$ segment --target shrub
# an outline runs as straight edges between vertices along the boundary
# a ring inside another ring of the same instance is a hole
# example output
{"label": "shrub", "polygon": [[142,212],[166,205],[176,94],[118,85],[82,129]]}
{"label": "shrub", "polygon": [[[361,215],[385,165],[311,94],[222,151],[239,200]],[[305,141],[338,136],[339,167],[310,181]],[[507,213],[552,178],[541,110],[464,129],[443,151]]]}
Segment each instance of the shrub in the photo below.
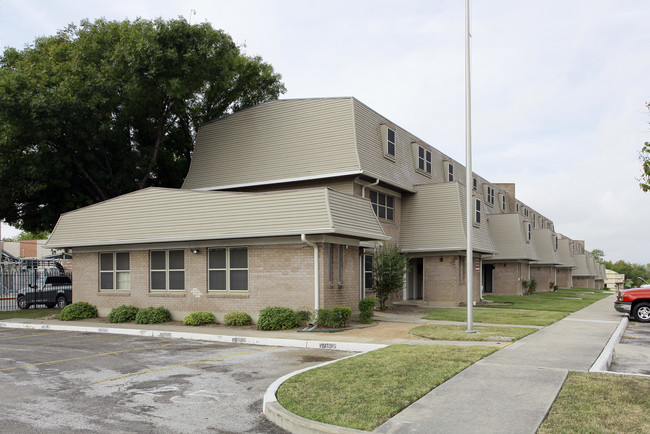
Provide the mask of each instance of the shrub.
{"label": "shrub", "polygon": [[535,293],[536,292],[537,282],[535,279],[532,279],[529,283],[528,294],[531,295]]}
{"label": "shrub", "polygon": [[351,308],[347,307],[336,307],[329,309],[319,309],[318,312],[317,325],[324,326],[332,328],[340,328],[345,327],[347,321],[351,316]]}
{"label": "shrub", "polygon": [[139,310],[139,308],[132,306],[127,305],[123,305],[112,309],[108,316],[108,321],[112,323],[118,323],[129,322],[134,321]]}
{"label": "shrub", "polygon": [[310,321],[312,316],[310,311],[304,310],[300,310],[295,312],[295,316],[298,323],[301,324],[308,324]]}
{"label": "shrub", "polygon": [[231,326],[239,326],[248,325],[252,323],[252,318],[247,313],[243,312],[231,312],[225,315],[224,320],[225,324]]}
{"label": "shrub", "polygon": [[293,310],[287,307],[266,307],[260,311],[260,315],[257,324],[257,330],[285,330],[294,328],[298,326],[298,321],[296,320],[296,316]]}
{"label": "shrub", "polygon": [[152,324],[166,322],[171,321],[171,316],[170,311],[163,307],[148,307],[150,308],[141,309],[137,314],[135,320],[136,324]]}
{"label": "shrub", "polygon": [[216,323],[216,319],[213,313],[204,311],[194,312],[184,318],[184,325],[194,326],[198,326],[204,324]]}
{"label": "shrub", "polygon": [[63,321],[67,321],[84,319],[89,318],[94,318],[98,317],[98,312],[96,307],[86,302],[76,302],[71,304],[64,307],[59,315],[59,319]]}
{"label": "shrub", "polygon": [[360,312],[359,317],[359,321],[363,323],[369,323],[373,322],[374,316],[374,309],[376,301],[374,297],[370,297],[365,299],[361,299],[359,302],[359,308]]}

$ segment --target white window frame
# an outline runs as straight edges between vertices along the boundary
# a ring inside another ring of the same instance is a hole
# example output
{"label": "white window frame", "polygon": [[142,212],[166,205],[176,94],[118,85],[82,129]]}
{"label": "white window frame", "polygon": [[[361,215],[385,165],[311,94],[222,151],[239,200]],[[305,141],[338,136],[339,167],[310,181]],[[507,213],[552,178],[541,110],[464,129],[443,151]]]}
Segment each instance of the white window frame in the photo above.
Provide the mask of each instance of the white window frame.
{"label": "white window frame", "polygon": [[530,222],[526,221],[525,222],[526,240],[527,243],[530,243],[532,239],[532,226]]}
{"label": "white window frame", "polygon": [[397,133],[395,129],[386,124],[380,124],[380,131],[381,139],[384,155],[385,157],[395,162],[396,155],[397,141]]}
{"label": "white window frame", "polygon": [[[238,247],[217,247],[208,249],[208,261],[207,265],[208,271],[208,292],[213,293],[228,293],[228,292],[240,294],[249,292],[250,288],[250,249],[246,246],[240,246]],[[231,289],[231,271],[246,271],[246,289]],[[233,267],[231,263],[231,252],[234,250],[246,250],[246,267]],[[225,289],[212,289],[211,272],[225,272],[226,280],[226,284]],[[211,267],[210,260],[210,252],[225,251],[225,267]]]}
{"label": "white window frame", "polygon": [[416,170],[421,173],[430,176],[432,173],[432,152],[428,149],[421,145],[417,144],[415,151],[417,153],[415,157],[416,163]]}
{"label": "white window frame", "polygon": [[452,162],[446,161],[445,163],[444,161],[445,171],[445,181],[448,182],[453,182],[455,178],[454,173],[454,166]]}
{"label": "white window frame", "polygon": [[[375,190],[369,190],[369,194],[371,203],[376,216],[382,220],[395,221],[395,197],[388,194],[382,193]],[[383,209],[383,218],[381,215]],[[382,197],[384,202],[382,205]]]}
{"label": "white window frame", "polygon": [[[185,279],[186,275],[185,270],[186,263],[185,258],[185,250],[179,249],[172,249],[168,250],[154,250],[150,251],[149,258],[150,259],[149,270],[150,281],[149,286],[151,292],[176,292],[185,291]],[[171,252],[181,252],[183,260],[183,268],[170,268],[170,264],[169,257]],[[164,252],[165,256],[165,268],[158,268],[154,269],[153,266],[152,255],[156,252]],[[154,289],[153,286],[153,273],[165,272],[165,289],[158,288]],[[183,283],[183,288],[170,288],[170,273],[182,273],[183,277],[182,281]]]}
{"label": "white window frame", "polygon": [[475,177],[473,177],[473,189],[474,191],[478,191],[478,179]]}
{"label": "white window frame", "polygon": [[495,188],[489,185],[485,185],[485,201],[488,206],[494,206],[495,202]]}
{"label": "white window frame", "polygon": [[507,209],[507,198],[505,194],[500,194],[500,196],[501,210],[505,212]]}
{"label": "white window frame", "polygon": [[474,217],[473,222],[474,226],[475,226],[479,227],[481,223],[481,200],[478,198],[474,198]]}
{"label": "white window frame", "polygon": [[[130,252],[103,252],[99,254],[99,287],[100,291],[130,291]],[[106,275],[110,274],[112,281],[112,288],[102,288],[102,274]],[[128,268],[118,268],[118,263],[117,259],[118,255],[127,255],[127,264]],[[111,269],[102,269],[102,256],[107,256],[111,255]]]}

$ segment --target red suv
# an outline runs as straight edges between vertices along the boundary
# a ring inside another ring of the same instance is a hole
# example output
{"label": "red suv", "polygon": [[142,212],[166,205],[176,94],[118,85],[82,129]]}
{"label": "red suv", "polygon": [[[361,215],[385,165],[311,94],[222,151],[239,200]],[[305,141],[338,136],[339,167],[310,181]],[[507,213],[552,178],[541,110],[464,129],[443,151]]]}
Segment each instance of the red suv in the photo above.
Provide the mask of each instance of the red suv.
{"label": "red suv", "polygon": [[635,319],[641,322],[650,322],[650,285],[643,285],[642,287],[638,288],[625,289],[618,292],[616,300],[614,304],[615,309],[620,312],[629,314],[631,319]]}

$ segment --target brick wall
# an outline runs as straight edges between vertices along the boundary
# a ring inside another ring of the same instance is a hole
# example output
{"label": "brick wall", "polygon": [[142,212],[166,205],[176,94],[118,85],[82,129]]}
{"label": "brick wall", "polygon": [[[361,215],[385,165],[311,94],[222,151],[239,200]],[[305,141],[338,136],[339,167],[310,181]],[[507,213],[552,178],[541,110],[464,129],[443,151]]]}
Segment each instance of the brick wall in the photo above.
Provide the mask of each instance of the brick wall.
{"label": "brick wall", "polygon": [[[428,256],[424,258],[424,300],[428,305],[444,307],[449,307],[456,306],[467,301],[466,287],[465,257],[460,256]],[[480,300],[480,272],[473,271],[473,293],[474,301]]]}
{"label": "brick wall", "polygon": [[537,282],[537,286],[536,291],[548,291],[553,290],[549,286],[549,282],[555,282],[556,278],[555,269],[557,269],[553,266],[547,265],[531,265],[530,270],[531,279],[535,279]]}
{"label": "brick wall", "polygon": [[[268,306],[285,306],[294,309],[314,310],[313,247],[302,244],[286,244],[288,245],[249,246],[249,290],[244,293],[232,293],[208,291],[207,249],[200,249],[196,255],[185,249],[185,291],[150,291],[149,251],[130,251],[130,291],[99,291],[99,253],[74,253],[73,301],[86,301],[98,307],[101,316],[106,316],[112,308],[125,304],[141,307],[160,306],[170,309],[175,319],[182,319],[190,312],[203,310],[213,312],[221,322],[224,314],[233,311],[244,311],[256,319],[260,310]],[[359,251],[357,247],[349,246],[343,249],[343,279],[339,289],[338,278],[338,246],[334,245],[334,270],[337,282],[329,284],[329,259],[327,245],[319,245],[320,307],[348,306],[358,313],[359,287]]]}
{"label": "brick wall", "polygon": [[590,277],[578,276],[573,276],[572,281],[573,279],[573,287],[576,288],[591,288],[591,289],[595,288],[595,283],[594,279]]}
{"label": "brick wall", "polygon": [[527,264],[515,262],[503,262],[501,263],[494,263],[493,278],[493,295],[516,295],[523,294],[522,279],[529,279],[529,265]]}
{"label": "brick wall", "polygon": [[557,278],[556,283],[558,287],[563,288],[573,288],[572,269],[570,268],[557,268]]}

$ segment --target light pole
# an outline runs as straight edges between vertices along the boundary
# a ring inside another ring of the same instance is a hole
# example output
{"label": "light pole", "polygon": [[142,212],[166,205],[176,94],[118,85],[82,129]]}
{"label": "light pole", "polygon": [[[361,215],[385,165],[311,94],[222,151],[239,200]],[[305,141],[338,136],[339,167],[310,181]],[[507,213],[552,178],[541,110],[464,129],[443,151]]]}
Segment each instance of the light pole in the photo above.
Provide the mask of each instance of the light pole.
{"label": "light pole", "polygon": [[467,328],[466,332],[473,333],[473,253],[472,237],[473,217],[472,190],[473,186],[472,165],[471,130],[471,91],[470,68],[470,42],[471,38],[470,27],[470,0],[466,0],[465,3],[465,53],[466,57],[465,68],[465,113],[466,135],[466,244],[466,273],[467,295]]}

